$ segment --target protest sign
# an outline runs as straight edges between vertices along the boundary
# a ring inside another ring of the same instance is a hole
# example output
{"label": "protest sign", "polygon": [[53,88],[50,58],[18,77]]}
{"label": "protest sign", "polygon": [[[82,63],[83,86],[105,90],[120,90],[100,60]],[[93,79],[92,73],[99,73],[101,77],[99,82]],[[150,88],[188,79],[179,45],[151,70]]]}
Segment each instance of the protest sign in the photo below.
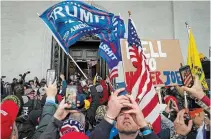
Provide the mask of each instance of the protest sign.
{"label": "protest sign", "polygon": [[[142,43],[143,51],[147,59],[147,64],[149,65],[150,73],[151,78],[154,85],[155,86],[164,86],[181,85],[182,83],[179,71],[180,66],[181,62],[183,65],[183,60],[178,40],[142,40],[141,43]],[[130,58],[128,50],[128,44],[126,39],[121,39],[122,58],[124,70],[125,73],[131,72],[135,72],[136,70],[131,61]]]}

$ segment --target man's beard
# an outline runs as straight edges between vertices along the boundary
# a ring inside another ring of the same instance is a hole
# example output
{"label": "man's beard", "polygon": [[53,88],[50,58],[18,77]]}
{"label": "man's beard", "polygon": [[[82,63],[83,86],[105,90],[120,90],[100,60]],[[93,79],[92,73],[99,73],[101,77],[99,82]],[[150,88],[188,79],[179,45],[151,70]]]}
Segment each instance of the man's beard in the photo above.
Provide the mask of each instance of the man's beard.
{"label": "man's beard", "polygon": [[126,135],[133,135],[137,133],[137,131],[133,131],[133,130],[128,131],[122,130],[123,131],[119,130],[119,133]]}

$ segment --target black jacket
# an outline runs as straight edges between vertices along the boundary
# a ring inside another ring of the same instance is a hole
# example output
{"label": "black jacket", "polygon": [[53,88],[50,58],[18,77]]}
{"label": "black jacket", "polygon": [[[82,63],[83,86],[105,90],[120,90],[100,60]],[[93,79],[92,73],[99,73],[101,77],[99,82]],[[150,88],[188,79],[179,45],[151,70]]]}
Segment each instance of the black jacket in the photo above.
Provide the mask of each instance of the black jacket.
{"label": "black jacket", "polygon": [[[196,139],[197,135],[197,131],[193,130],[191,132],[187,134],[186,139]],[[210,131],[206,131],[206,139],[210,139]]]}
{"label": "black jacket", "polygon": [[85,127],[86,125],[85,130],[86,132],[89,128],[89,124],[90,125],[93,127],[94,124],[95,126],[95,121],[96,111],[100,104],[100,98],[98,93],[95,87],[96,86],[91,86],[90,89],[91,93],[92,101],[90,105],[89,109],[83,112],[85,116],[85,120],[86,122]]}
{"label": "black jacket", "polygon": [[[107,122],[106,120],[102,120],[99,125],[97,125],[93,132],[91,134],[90,139],[109,139],[111,128],[112,130],[113,125]],[[144,136],[139,136],[139,135],[135,138],[138,139],[159,139],[157,135],[156,135],[152,132],[151,134]],[[117,136],[113,139],[118,139],[119,137]]]}
{"label": "black jacket", "polygon": [[60,138],[59,133],[59,131],[62,125],[63,125],[63,121],[60,121],[53,117],[50,119],[50,121],[45,130],[40,136],[39,139],[58,139]]}

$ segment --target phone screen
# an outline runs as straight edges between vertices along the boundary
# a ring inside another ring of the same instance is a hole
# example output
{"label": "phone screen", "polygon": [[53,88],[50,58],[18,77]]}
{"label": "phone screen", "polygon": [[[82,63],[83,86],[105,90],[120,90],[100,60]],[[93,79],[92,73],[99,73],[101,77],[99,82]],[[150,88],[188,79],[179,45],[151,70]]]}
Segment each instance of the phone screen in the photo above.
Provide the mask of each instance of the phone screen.
{"label": "phone screen", "polygon": [[192,87],[194,82],[193,79],[193,77],[191,71],[190,66],[183,66],[185,67],[181,67],[179,71],[180,71],[180,73],[182,80],[184,86],[188,87]]}
{"label": "phone screen", "polygon": [[65,103],[71,104],[71,109],[77,109],[77,105],[76,100],[77,102],[76,98],[77,100],[77,87],[75,86],[67,86],[65,96]]}
{"label": "phone screen", "polygon": [[171,109],[173,109],[173,101],[171,99],[170,101],[169,104],[170,102],[169,107]]}
{"label": "phone screen", "polygon": [[46,80],[47,84],[48,85],[54,83],[54,82],[56,78],[56,73],[54,69],[48,69],[47,72],[47,77],[46,78],[47,82]]}
{"label": "phone screen", "polygon": [[126,90],[125,83],[123,82],[121,83],[116,83],[115,89],[124,88],[125,88],[125,90],[119,93],[119,97],[120,95],[124,95],[128,94]]}

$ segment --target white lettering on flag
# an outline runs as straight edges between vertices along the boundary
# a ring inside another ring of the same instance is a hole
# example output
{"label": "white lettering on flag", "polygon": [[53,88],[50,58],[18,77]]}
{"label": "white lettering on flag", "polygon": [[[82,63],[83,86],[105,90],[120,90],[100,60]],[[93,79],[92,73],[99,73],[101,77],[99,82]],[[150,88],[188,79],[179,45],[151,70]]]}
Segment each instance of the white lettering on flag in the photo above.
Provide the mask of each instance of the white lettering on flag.
{"label": "white lettering on flag", "polygon": [[109,57],[111,57],[112,60],[117,59],[117,58],[114,54],[112,50],[110,50],[110,48],[105,44],[98,46],[105,52],[106,52]]}
{"label": "white lettering on flag", "polygon": [[87,12],[83,9],[80,9],[80,20],[84,21],[84,17],[85,18],[85,22],[91,22],[92,24],[93,20],[93,16],[92,13],[89,12],[85,13]]}

